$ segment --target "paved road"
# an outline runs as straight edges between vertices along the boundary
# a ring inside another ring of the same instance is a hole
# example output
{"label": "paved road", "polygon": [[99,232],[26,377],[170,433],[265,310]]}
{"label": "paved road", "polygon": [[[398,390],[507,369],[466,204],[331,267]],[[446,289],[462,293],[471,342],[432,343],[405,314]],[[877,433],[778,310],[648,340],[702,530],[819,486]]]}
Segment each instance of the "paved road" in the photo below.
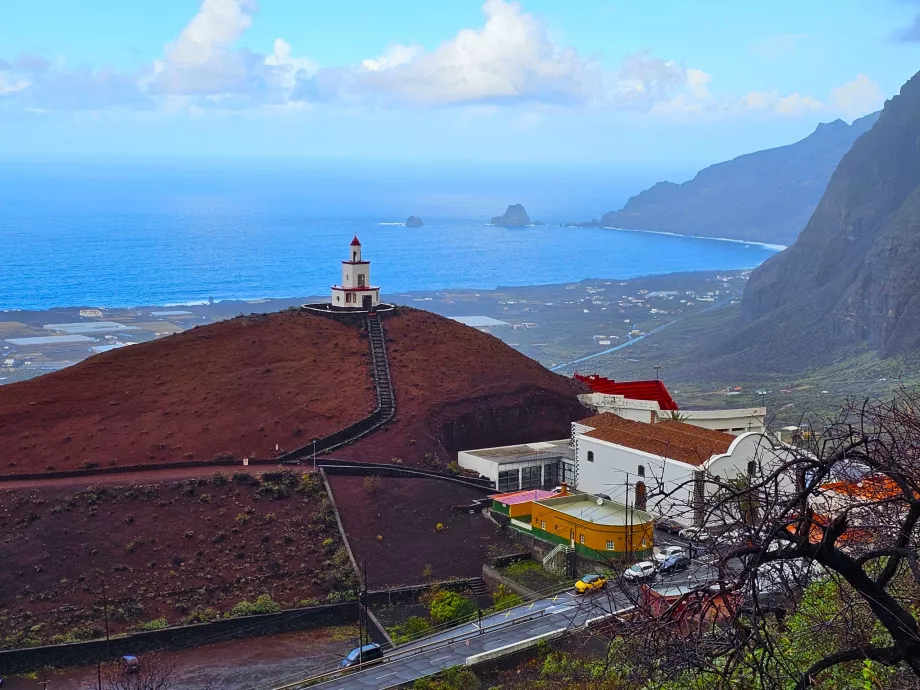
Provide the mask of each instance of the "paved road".
{"label": "paved road", "polygon": [[[559,630],[567,630],[584,626],[587,622],[631,606],[637,593],[637,586],[618,582],[610,584],[605,591],[585,596],[578,596],[569,592],[546,598],[482,619],[482,630],[477,623],[465,625],[395,649],[386,655],[383,663],[311,687],[325,690],[381,690],[419,679],[450,667],[464,664],[467,657]],[[689,570],[664,578],[657,578],[652,582],[663,585],[702,584],[711,577],[708,559],[704,557]]]}

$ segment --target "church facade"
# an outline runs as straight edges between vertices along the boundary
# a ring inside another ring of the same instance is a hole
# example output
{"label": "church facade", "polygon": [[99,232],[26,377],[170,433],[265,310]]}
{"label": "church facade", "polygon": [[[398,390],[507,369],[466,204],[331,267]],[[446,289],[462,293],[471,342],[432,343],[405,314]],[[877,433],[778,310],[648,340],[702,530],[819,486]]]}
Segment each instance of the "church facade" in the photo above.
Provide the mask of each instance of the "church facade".
{"label": "church facade", "polygon": [[349,258],[342,261],[342,284],[332,286],[331,293],[331,304],[333,308],[340,309],[368,310],[376,308],[380,304],[379,287],[371,285],[370,276],[370,261],[364,260],[362,256],[362,246],[356,235],[349,246]]}

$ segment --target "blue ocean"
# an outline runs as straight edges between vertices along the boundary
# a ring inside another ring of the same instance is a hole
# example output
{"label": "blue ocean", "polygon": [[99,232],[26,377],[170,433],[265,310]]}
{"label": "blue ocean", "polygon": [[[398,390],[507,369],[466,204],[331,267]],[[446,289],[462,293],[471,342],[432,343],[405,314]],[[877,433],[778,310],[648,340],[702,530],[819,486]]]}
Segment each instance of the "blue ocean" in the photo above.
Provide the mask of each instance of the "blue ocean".
{"label": "blue ocean", "polygon": [[[381,161],[291,161],[231,160],[88,161],[0,163],[0,309],[41,309],[59,306],[118,306],[182,304],[208,300],[325,295],[340,276],[339,260],[345,258],[351,237],[357,233],[372,264],[373,283],[381,285],[385,296],[407,291],[558,283],[590,278],[622,278],[682,271],[754,268],[777,251],[777,247],[608,229],[563,228],[560,223],[598,218],[654,182],[686,171],[629,171],[599,168],[426,163],[410,164]],[[523,203],[531,218],[548,225],[518,229],[491,228],[486,223],[512,203]],[[422,217],[425,227],[413,229],[400,226],[410,214]]]}

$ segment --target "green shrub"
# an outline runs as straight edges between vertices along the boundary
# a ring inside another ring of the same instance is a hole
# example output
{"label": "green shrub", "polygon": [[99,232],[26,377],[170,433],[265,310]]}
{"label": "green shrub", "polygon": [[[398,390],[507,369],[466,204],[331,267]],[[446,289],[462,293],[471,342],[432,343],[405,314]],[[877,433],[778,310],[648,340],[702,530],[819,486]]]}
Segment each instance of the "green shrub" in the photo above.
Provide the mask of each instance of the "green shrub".
{"label": "green shrub", "polygon": [[169,627],[169,623],[167,619],[163,617],[140,623],[135,626],[135,630],[140,631],[148,631],[165,629]]}
{"label": "green shrub", "polygon": [[494,610],[502,610],[520,605],[524,601],[521,597],[503,585],[499,585],[497,589],[492,596]]}
{"label": "green shrub", "polygon": [[301,477],[297,491],[308,496],[316,496],[324,493],[325,488],[319,475],[315,473],[304,473]]}
{"label": "green shrub", "polygon": [[214,485],[220,486],[227,485],[229,481],[226,475],[222,473],[218,472],[213,475],[211,480]]}
{"label": "green shrub", "polygon": [[282,483],[264,482],[258,487],[258,493],[268,495],[273,500],[277,500],[285,498],[288,495],[286,486]]}
{"label": "green shrub", "polygon": [[238,617],[256,615],[261,614],[274,613],[280,610],[280,606],[267,594],[262,594],[254,602],[250,602],[243,600],[236,604],[231,610],[230,615]]}
{"label": "green shrub", "polygon": [[393,628],[391,636],[395,644],[402,644],[416,639],[426,633],[431,627],[429,621],[422,617],[418,616],[412,616],[407,619],[404,624]]}
{"label": "green shrub", "polygon": [[186,624],[206,623],[214,620],[220,617],[219,612],[211,608],[196,608],[182,621]]}
{"label": "green shrub", "polygon": [[256,483],[257,481],[252,475],[247,472],[237,471],[232,476],[232,480],[236,483],[250,485]]}
{"label": "green shrub", "polygon": [[298,485],[298,475],[294,472],[290,470],[282,470],[280,471],[267,471],[262,473],[261,480],[264,482],[272,484],[279,484],[288,487],[293,487]]}
{"label": "green shrub", "polygon": [[482,686],[476,674],[468,668],[460,666],[448,669],[439,673],[434,677],[419,679],[412,686],[413,690],[479,690]]}
{"label": "green shrub", "polygon": [[477,606],[472,600],[454,592],[445,590],[437,593],[432,599],[429,610],[430,617],[437,624],[442,624],[454,622],[470,618],[477,612]]}

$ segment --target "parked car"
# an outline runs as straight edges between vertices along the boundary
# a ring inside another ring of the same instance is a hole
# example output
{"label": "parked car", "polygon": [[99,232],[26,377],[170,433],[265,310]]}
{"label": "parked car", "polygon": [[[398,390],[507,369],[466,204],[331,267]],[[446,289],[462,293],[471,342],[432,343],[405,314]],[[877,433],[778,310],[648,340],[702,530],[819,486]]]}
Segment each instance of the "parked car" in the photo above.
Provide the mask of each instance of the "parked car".
{"label": "parked car", "polygon": [[711,540],[711,535],[701,528],[692,527],[682,529],[679,533],[679,537],[692,542],[706,542]]}
{"label": "parked car", "polygon": [[133,655],[124,655],[122,659],[123,668],[125,673],[137,673],[140,669],[140,663],[138,657]]}
{"label": "parked car", "polygon": [[575,583],[575,589],[577,594],[584,594],[588,592],[603,589],[607,583],[607,577],[597,574],[586,574]]}
{"label": "parked car", "polygon": [[654,560],[660,564],[668,560],[672,555],[681,554],[685,554],[685,550],[680,546],[668,546],[661,549],[654,554]]}
{"label": "parked car", "polygon": [[628,580],[635,581],[652,577],[655,575],[656,567],[654,563],[649,561],[643,561],[635,564],[626,569],[623,574],[623,577]]}
{"label": "parked car", "polygon": [[341,663],[341,668],[347,668],[356,666],[362,663],[377,662],[382,661],[383,657],[383,651],[380,645],[376,644],[369,644],[354,649],[346,656]]}
{"label": "parked car", "polygon": [[681,551],[680,553],[676,553],[667,558],[658,569],[661,574],[668,574],[687,569],[691,563],[691,559],[686,554]]}
{"label": "parked car", "polygon": [[670,534],[678,534],[685,526],[668,517],[658,517],[653,520],[653,527]]}

